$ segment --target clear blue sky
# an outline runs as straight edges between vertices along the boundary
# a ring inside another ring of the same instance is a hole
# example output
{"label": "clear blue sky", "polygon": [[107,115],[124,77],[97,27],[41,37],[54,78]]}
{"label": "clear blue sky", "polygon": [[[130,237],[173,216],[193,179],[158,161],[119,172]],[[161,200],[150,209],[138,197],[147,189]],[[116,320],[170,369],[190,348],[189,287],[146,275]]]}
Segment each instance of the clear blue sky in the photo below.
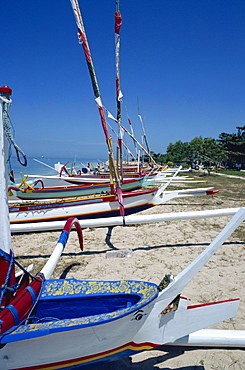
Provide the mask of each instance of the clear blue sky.
{"label": "clear blue sky", "polygon": [[[245,123],[245,0],[121,0],[120,8],[123,18],[121,33],[121,88],[124,95],[123,101],[126,106],[133,124],[137,139],[141,141],[141,129],[137,114],[137,97],[140,103],[140,111],[145,123],[146,131],[151,151],[164,153],[169,142],[188,141],[197,136],[217,138],[221,132],[236,132],[236,127]],[[0,85],[8,85],[13,89],[11,114],[17,144],[30,156],[72,157],[77,156],[88,158],[106,158],[107,150],[82,48],[78,43],[76,25],[69,0],[11,0],[0,2],[1,34]],[[116,116],[115,89],[114,24],[115,0],[80,0],[80,5],[104,105]],[[123,124],[128,128],[125,109],[123,105]],[[125,138],[132,151],[131,139]],[[117,128],[113,121],[107,120],[110,124]]]}

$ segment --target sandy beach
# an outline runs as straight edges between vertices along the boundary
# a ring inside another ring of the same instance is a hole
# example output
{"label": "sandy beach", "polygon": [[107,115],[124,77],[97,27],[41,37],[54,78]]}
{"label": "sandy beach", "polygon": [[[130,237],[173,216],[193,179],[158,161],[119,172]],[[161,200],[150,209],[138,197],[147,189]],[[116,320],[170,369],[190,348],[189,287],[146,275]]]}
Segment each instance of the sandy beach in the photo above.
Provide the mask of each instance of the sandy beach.
{"label": "sandy beach", "polygon": [[[201,253],[222,229],[232,217],[226,217],[179,221],[121,227],[115,227],[111,230],[107,228],[88,228],[83,230],[84,240],[84,252],[80,251],[76,232],[72,231],[65,250],[53,275],[54,278],[64,277],[82,279],[115,280],[122,279],[132,279],[145,280],[158,284],[166,273],[176,275],[181,271],[196,257]],[[236,317],[215,325],[215,328],[245,330],[245,269],[244,265],[245,255],[245,222],[240,226],[182,292],[182,296],[188,297],[190,305],[236,298],[241,298],[240,306]],[[145,370],[156,369],[201,370],[222,369],[237,370],[245,369],[245,355],[243,350],[237,349],[204,349],[170,348],[162,346],[150,351],[141,353],[117,362],[94,368],[116,370],[126,369]],[[56,244],[60,232],[41,233],[25,234],[12,236],[13,245],[16,257],[26,267],[30,262],[35,264],[34,274],[44,265]],[[245,205],[228,197],[224,198],[219,193],[212,196],[177,199],[163,205],[141,212],[145,214],[172,212],[182,212],[196,210],[239,207]],[[116,256],[115,252],[129,250],[131,256],[122,258]]]}

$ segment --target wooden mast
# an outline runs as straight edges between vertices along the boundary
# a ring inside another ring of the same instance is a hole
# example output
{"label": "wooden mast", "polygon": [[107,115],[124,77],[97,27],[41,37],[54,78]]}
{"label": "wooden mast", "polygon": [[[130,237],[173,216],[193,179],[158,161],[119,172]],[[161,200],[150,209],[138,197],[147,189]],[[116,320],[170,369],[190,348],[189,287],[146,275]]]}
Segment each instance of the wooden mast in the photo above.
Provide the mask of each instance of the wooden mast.
{"label": "wooden mast", "polygon": [[115,24],[115,50],[116,72],[116,95],[117,111],[118,133],[119,158],[120,170],[120,175],[121,181],[123,178],[123,174],[122,153],[122,146],[123,132],[121,128],[122,118],[121,110],[122,94],[120,86],[120,30],[122,23],[122,17],[120,12],[119,1],[120,0],[116,0]]}
{"label": "wooden mast", "polygon": [[110,178],[111,192],[114,193],[114,179],[117,187],[120,187],[120,182],[118,172],[116,168],[114,159],[113,155],[112,144],[112,139],[109,135],[104,109],[97,79],[88,42],[80,10],[79,5],[77,0],[70,0],[75,18],[78,30],[78,37],[84,51],[85,57],[87,64],[91,80],[96,103],[98,108],[101,120],[103,130],[105,135],[106,141],[108,148],[109,159],[110,171]]}

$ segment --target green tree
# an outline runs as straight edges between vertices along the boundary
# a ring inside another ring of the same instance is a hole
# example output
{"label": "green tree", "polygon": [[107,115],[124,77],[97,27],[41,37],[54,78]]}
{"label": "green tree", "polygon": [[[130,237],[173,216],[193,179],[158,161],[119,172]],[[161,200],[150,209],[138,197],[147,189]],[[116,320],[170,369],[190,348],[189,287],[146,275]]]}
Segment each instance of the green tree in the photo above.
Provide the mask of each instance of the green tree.
{"label": "green tree", "polygon": [[184,143],[180,140],[175,143],[170,143],[167,148],[167,152],[165,157],[166,161],[166,162],[171,161],[176,164],[182,163],[187,161],[189,157],[189,144],[188,142],[184,142]]}
{"label": "green tree", "polygon": [[241,126],[236,126],[237,130],[238,130],[237,134],[221,133],[217,142],[220,147],[225,154],[226,156],[226,163],[229,167],[233,167],[237,164],[245,164],[245,126],[239,127]]}
{"label": "green tree", "polygon": [[179,140],[174,143],[169,143],[165,154],[151,152],[151,154],[157,163],[162,164],[172,162],[175,164],[191,164],[196,161],[200,161],[207,167],[214,165],[218,165],[222,163],[234,166],[235,164],[240,163],[245,167],[245,126],[237,126],[237,134],[221,133],[218,140],[210,137],[204,138],[201,136],[193,138],[190,142],[183,142]]}

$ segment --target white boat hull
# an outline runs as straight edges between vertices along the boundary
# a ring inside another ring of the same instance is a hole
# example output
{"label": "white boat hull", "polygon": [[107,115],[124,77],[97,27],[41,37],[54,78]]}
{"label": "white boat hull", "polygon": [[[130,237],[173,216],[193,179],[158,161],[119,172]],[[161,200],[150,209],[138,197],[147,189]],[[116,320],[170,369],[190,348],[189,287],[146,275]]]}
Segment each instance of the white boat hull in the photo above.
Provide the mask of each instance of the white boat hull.
{"label": "white boat hull", "polygon": [[[140,310],[115,321],[103,324],[79,328],[69,329],[69,319],[67,322],[67,328],[62,331],[62,322],[58,323],[56,330],[50,323],[36,324],[30,325],[29,333],[17,329],[16,333],[5,337],[9,341],[0,351],[0,360],[1,370],[19,370],[25,368],[36,370],[36,366],[41,366],[41,369],[74,369],[79,365],[81,369],[97,365],[127,357],[138,352],[144,351],[175,340],[181,335],[184,336],[205,326],[209,326],[235,315],[240,301],[231,301],[209,305],[204,305],[194,309],[187,308],[187,299],[181,299],[178,310],[164,315],[160,313],[165,307],[159,302],[150,304]],[[11,336],[17,336],[18,331],[21,339],[26,334],[29,338],[11,342]],[[39,324],[41,331],[35,337],[35,329]]]}
{"label": "white boat hull", "polygon": [[[151,223],[156,222],[171,221],[175,220],[190,219],[200,218],[219,217],[234,215],[238,210],[238,208],[229,208],[225,209],[221,209],[201,211],[167,213],[147,215],[133,215],[125,216],[124,218],[120,216],[116,217],[112,217],[93,219],[80,220],[80,224],[82,228],[91,227],[100,227],[119,226]],[[12,234],[24,232],[26,233],[30,232],[49,231],[62,230],[65,224],[65,221],[52,221],[50,222],[44,222],[19,224],[11,224],[10,226]]]}
{"label": "white boat hull", "polygon": [[[10,210],[10,222],[12,225],[17,224],[24,224],[32,222],[57,221],[67,220],[70,217],[76,217],[79,219],[98,218],[100,217],[117,216],[120,214],[118,201],[115,196],[105,196],[103,197],[87,197],[74,200],[58,200],[51,202],[29,202],[25,201],[23,202],[19,201],[11,205]],[[125,214],[129,214],[143,210],[158,204],[155,202],[159,199],[156,198],[157,190],[153,191],[143,191],[132,193],[128,193],[123,195]]]}
{"label": "white boat hull", "polygon": [[[33,316],[41,319],[15,327],[1,337],[0,356],[1,370],[39,369],[48,370],[61,368],[71,370],[77,367],[85,368],[126,357],[135,353],[164,344],[168,344],[204,328],[235,316],[239,305],[239,299],[192,306],[188,306],[188,300],[180,296],[181,292],[237,227],[245,220],[245,210],[241,208],[209,246],[188,266],[174,278],[167,275],[159,285],[145,282],[129,281],[110,282],[100,281],[80,281],[73,279],[61,279],[47,280],[44,284]],[[110,303],[116,297],[116,302],[112,310],[108,308]],[[105,309],[101,301],[106,302]],[[99,302],[97,307],[95,297]],[[99,305],[100,312],[96,311]]]}
{"label": "white boat hull", "polygon": [[[103,218],[118,216],[120,215],[119,206],[117,198],[113,196],[78,199],[74,200],[60,200],[47,202],[35,201],[36,202],[20,201],[10,203],[10,217],[11,231],[15,231],[15,224],[19,232],[26,232],[29,224],[37,223],[50,223],[50,229],[52,229],[51,223],[63,222],[62,227],[64,226],[64,222],[70,217],[76,217],[80,220]],[[209,188],[174,191],[162,191],[160,186],[159,189],[148,190],[129,193],[124,193],[123,198],[125,214],[126,216],[134,213],[139,212],[157,205],[163,204],[173,198],[186,197],[202,195],[206,195],[213,191]],[[55,229],[61,229],[59,227]]]}

